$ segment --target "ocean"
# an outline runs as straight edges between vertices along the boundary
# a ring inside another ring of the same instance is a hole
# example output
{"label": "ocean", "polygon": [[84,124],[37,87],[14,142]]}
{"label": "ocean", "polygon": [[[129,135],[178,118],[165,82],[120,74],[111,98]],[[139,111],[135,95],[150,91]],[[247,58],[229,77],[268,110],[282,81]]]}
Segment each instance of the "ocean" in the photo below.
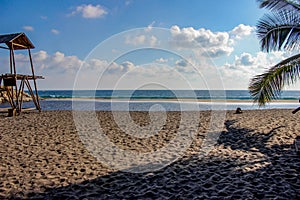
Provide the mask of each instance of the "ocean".
{"label": "ocean", "polygon": [[[155,99],[159,100],[174,99],[196,99],[211,100],[209,99],[218,100],[252,100],[248,90],[185,90],[134,90],[136,91],[130,90],[78,90],[74,91],[70,90],[43,90],[38,92],[40,97],[49,99],[54,98],[85,98],[108,99],[129,99],[133,100],[142,99]],[[298,100],[300,97],[300,91],[282,91],[282,92],[279,98],[281,100]]]}
{"label": "ocean", "polygon": [[[300,96],[300,91],[283,91],[278,99],[282,102],[272,102],[264,107],[260,107],[252,101],[252,98],[247,90],[192,90],[108,90],[78,90],[74,91],[70,90],[39,90],[39,96],[44,100],[41,100],[41,106],[43,110],[100,110],[107,111],[111,110],[126,111],[160,111],[164,110],[169,111],[210,110],[234,110],[239,106],[242,110],[265,109],[294,109],[300,106],[298,100]],[[34,103],[30,102],[26,102],[23,107],[32,107]],[[9,105],[2,103],[0,107],[5,107]],[[76,101],[71,101],[73,97]]]}

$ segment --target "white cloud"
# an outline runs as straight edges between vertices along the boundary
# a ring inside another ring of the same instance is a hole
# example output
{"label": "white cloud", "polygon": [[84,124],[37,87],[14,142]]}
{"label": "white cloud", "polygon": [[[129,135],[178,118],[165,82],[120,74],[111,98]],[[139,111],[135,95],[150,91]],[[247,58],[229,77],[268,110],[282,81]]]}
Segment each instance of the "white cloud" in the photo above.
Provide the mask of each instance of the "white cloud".
{"label": "white cloud", "polygon": [[132,62],[126,61],[121,64],[122,68],[122,70],[126,72],[131,70],[135,68],[135,66]]}
{"label": "white cloud", "polygon": [[26,31],[34,31],[34,28],[31,26],[23,26],[23,29]]}
{"label": "white cloud", "polygon": [[22,66],[25,62],[28,66],[29,62],[29,59],[27,55],[21,54],[15,54],[14,58],[15,56],[15,61],[21,64]]}
{"label": "white cloud", "polygon": [[179,49],[190,49],[197,53],[197,54],[201,56],[214,58],[223,56],[227,56],[231,54],[234,50],[234,45],[236,40],[239,40],[253,33],[256,28],[242,24],[241,24],[232,29],[231,31],[225,32],[214,32],[210,30],[202,28],[198,29],[194,29],[193,27],[181,28],[176,25],[172,26],[170,30],[172,35],[171,44],[175,47]]}
{"label": "white cloud", "polygon": [[38,52],[33,54],[33,57],[34,61],[39,62],[41,62],[47,59],[48,57],[48,55],[46,51],[41,50],[41,51]]}
{"label": "white cloud", "polygon": [[81,14],[83,18],[100,18],[107,14],[109,14],[108,13],[105,8],[100,5],[96,5],[88,4],[89,5],[84,4],[83,5],[77,6],[75,10],[75,11],[72,12],[71,15]]}
{"label": "white cloud", "polygon": [[[63,53],[58,51],[53,54],[49,54],[45,51],[41,50],[32,54],[34,66],[37,72],[42,74],[55,75],[59,74],[66,75],[74,75],[80,70],[80,66],[82,72],[94,73],[96,72],[98,73],[106,71],[112,74],[117,74],[126,72],[131,70],[136,67],[132,62],[126,61],[120,64],[115,63],[109,64],[108,60],[91,59],[86,62],[80,59],[76,56],[68,56]],[[15,55],[18,70],[19,69],[28,68],[29,59],[26,54],[19,53]],[[7,57],[4,62],[9,62]]]}
{"label": "white cloud", "polygon": [[167,63],[168,61],[168,59],[160,58],[158,59],[156,59],[155,62],[160,63]]}
{"label": "white cloud", "polygon": [[219,57],[227,55],[227,56],[231,54],[232,53],[234,49],[233,47],[225,46],[221,46],[219,47],[207,48],[202,55],[207,56],[213,58]]}
{"label": "white cloud", "polygon": [[268,53],[262,52],[258,52],[254,55],[245,52],[240,55],[235,57],[234,61],[231,63],[225,63],[223,66],[219,67],[220,72],[224,81],[225,87],[228,89],[247,89],[250,79],[257,75],[262,73],[282,60],[290,56],[290,54],[283,52],[274,52]]}
{"label": "white cloud", "polygon": [[235,57],[235,64],[237,65],[250,66],[255,64],[256,63],[256,59],[254,58],[253,57],[251,54],[247,53],[242,53],[240,57],[236,56]]}
{"label": "white cloud", "polygon": [[[108,74],[119,75],[130,71],[135,69],[136,67],[132,62],[128,61],[126,61],[120,64],[118,64],[114,62],[109,65],[107,62],[107,61],[95,59],[94,63],[89,62],[90,65],[93,65],[99,69],[105,73],[103,74]],[[96,65],[94,64],[97,63]]]}
{"label": "white cloud", "polygon": [[[63,53],[58,51],[51,55],[50,55],[45,51],[39,51],[33,54],[33,61],[37,71],[40,73],[53,74],[61,73],[63,74],[74,75],[80,70],[80,66],[82,72],[93,73],[91,74],[105,72],[112,74],[118,74],[127,72],[132,70],[137,67],[132,62],[126,61],[120,64],[114,63],[109,64],[108,60],[92,59],[85,62],[80,59],[76,56],[67,56]],[[28,60],[27,55],[21,54],[16,54],[16,62],[20,63],[22,68],[27,64]]]}
{"label": "white cloud", "polygon": [[58,35],[60,32],[56,29],[52,29],[51,32],[56,35]]}
{"label": "white cloud", "polygon": [[155,36],[151,35],[153,36],[150,36],[149,41],[149,45],[151,46],[155,46],[157,44],[158,40]]}
{"label": "white cloud", "polygon": [[145,35],[140,35],[136,36],[127,36],[125,42],[127,44],[136,45],[134,46],[140,45],[145,43],[146,37]]}
{"label": "white cloud", "polygon": [[178,60],[174,63],[178,66],[185,67],[188,65],[187,61],[180,59],[182,60]]}
{"label": "white cloud", "polygon": [[252,34],[255,29],[255,27],[242,24],[240,24],[231,31],[230,30],[230,34],[231,34],[237,38],[237,39],[241,39],[242,37],[247,36],[251,34]]}
{"label": "white cloud", "polygon": [[136,46],[143,45],[147,45],[154,46],[156,45],[158,40],[155,36],[151,35],[151,36],[140,34],[142,35],[130,36],[131,35],[126,36],[125,40],[125,44],[128,44]]}
{"label": "white cloud", "polygon": [[185,28],[181,28],[175,25],[171,27],[171,31],[172,37],[171,44],[178,48],[182,48],[193,49],[195,50],[204,56],[217,57],[224,55],[229,55],[234,49],[229,45],[231,44],[228,32],[214,32],[202,28],[197,30],[191,27]]}
{"label": "white cloud", "polygon": [[[66,56],[64,53],[60,52],[55,52],[54,54],[50,55],[45,51],[42,50],[37,52],[33,53],[33,62],[37,72],[40,73],[52,74],[51,73],[57,74],[58,72],[67,73],[73,73],[77,71],[83,62],[76,56]],[[21,59],[16,58],[16,62],[17,62]],[[16,54],[19,55],[23,55],[21,54]],[[24,68],[26,67],[25,65]]]}
{"label": "white cloud", "polygon": [[108,66],[108,62],[103,60],[95,59],[91,59],[88,64],[91,66],[88,66],[94,69],[101,68]]}

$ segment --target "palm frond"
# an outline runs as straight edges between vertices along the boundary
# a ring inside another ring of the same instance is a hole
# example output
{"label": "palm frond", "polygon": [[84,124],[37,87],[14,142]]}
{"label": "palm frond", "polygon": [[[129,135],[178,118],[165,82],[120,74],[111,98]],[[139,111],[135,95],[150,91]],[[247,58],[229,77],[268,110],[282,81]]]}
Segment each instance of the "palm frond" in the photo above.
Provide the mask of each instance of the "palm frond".
{"label": "palm frond", "polygon": [[267,14],[258,22],[257,27],[257,35],[260,40],[262,50],[266,50],[268,52],[274,50],[279,50],[283,49],[292,50],[299,47],[300,41],[300,17],[299,12],[294,12],[286,10],[285,11],[275,12],[271,14]]}
{"label": "palm frond", "polygon": [[274,99],[278,98],[282,89],[286,84],[289,85],[295,83],[300,77],[300,54],[296,55],[282,61],[276,65],[271,68],[263,74],[255,76],[250,82],[249,89],[250,93],[254,100],[254,102],[258,102],[259,106],[262,106]]}
{"label": "palm frond", "polygon": [[273,11],[285,10],[289,10],[300,11],[300,4],[299,0],[258,0],[256,1],[260,4],[260,8],[267,8]]}

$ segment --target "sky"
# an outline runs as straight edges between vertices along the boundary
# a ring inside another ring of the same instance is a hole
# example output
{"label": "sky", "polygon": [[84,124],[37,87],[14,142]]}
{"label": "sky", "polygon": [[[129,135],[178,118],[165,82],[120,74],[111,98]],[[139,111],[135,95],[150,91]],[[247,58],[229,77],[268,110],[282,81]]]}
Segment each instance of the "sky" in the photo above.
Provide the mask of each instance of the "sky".
{"label": "sky", "polygon": [[[36,47],[32,51],[36,74],[45,76],[44,80],[38,80],[38,88],[44,90],[85,89],[243,89],[247,89],[250,79],[291,54],[290,52],[274,52],[268,53],[260,51],[260,45],[256,35],[256,30],[255,26],[260,18],[269,11],[260,9],[256,0],[217,0],[213,1],[197,0],[100,0],[96,1],[90,0],[53,0],[49,1],[33,0],[0,0],[1,34],[24,32]],[[30,73],[29,68],[27,53],[20,50],[15,52],[17,69],[17,73]],[[9,69],[8,52],[0,48],[0,73],[7,73]]]}

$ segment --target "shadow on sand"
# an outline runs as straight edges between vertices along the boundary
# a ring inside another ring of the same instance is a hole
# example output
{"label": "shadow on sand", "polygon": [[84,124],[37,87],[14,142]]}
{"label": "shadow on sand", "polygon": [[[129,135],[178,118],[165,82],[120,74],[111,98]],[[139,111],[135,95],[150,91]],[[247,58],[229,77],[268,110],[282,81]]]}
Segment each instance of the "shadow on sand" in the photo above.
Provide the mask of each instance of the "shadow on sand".
{"label": "shadow on sand", "polygon": [[[238,128],[234,125],[237,121],[225,121],[226,130],[220,135],[216,148],[208,155],[202,158],[195,155],[184,157],[170,165],[156,172],[135,174],[118,171],[105,176],[64,187],[49,188],[43,193],[29,193],[25,195],[31,199],[138,199],[245,199],[300,199],[300,156],[296,154],[291,144],[276,144],[270,143],[280,132],[281,126],[276,127],[267,133],[254,133],[254,130],[242,128]],[[17,198],[13,196],[9,198]]]}

